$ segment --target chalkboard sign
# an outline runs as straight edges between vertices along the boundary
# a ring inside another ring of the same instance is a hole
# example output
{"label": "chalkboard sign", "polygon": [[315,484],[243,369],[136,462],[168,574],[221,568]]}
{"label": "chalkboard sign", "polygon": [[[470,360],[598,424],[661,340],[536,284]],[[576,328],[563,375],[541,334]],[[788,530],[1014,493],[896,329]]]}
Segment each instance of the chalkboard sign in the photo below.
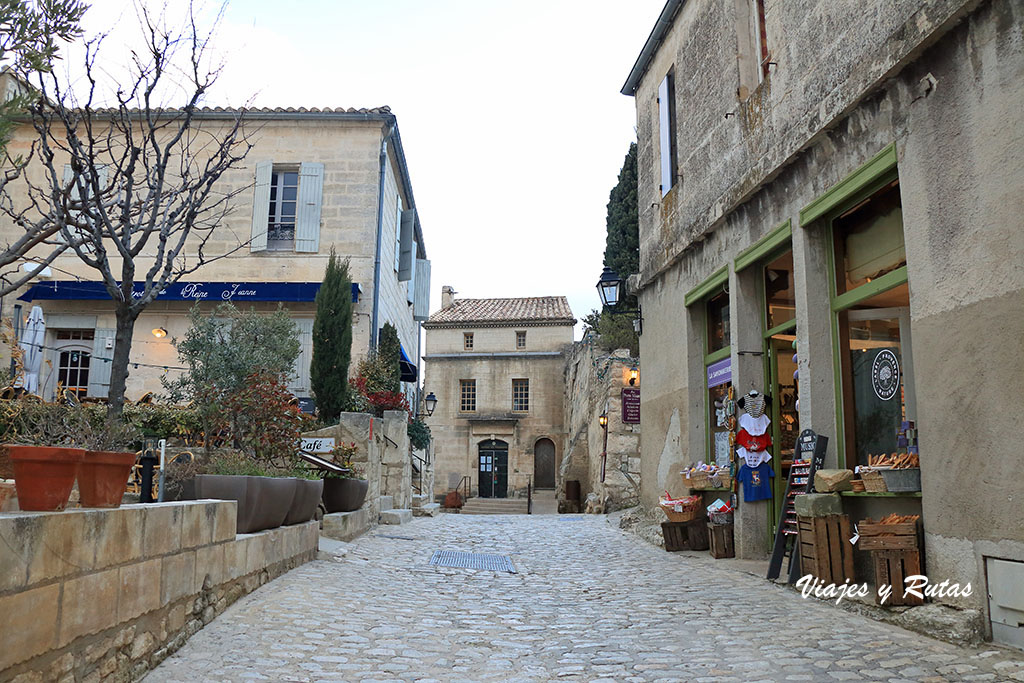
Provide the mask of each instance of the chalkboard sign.
{"label": "chalkboard sign", "polygon": [[823,468],[825,455],[827,449],[828,437],[816,433],[810,429],[806,429],[801,432],[797,442],[796,455],[795,459],[804,461],[813,462],[814,470]]}
{"label": "chalkboard sign", "polygon": [[623,388],[621,393],[622,403],[622,422],[626,424],[640,424],[640,389],[633,389]]}

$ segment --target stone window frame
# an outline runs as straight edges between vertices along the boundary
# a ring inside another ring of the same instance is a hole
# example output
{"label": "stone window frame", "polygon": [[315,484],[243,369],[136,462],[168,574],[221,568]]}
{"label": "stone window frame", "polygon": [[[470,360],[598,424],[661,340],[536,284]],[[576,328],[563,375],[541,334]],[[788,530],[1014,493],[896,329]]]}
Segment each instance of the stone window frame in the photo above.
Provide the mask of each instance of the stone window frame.
{"label": "stone window frame", "polygon": [[519,413],[529,412],[530,407],[529,382],[529,378],[514,378],[512,381],[512,411]]}
{"label": "stone window frame", "polygon": [[460,397],[460,412],[467,413],[472,412],[476,412],[477,398],[476,379],[459,379]]}
{"label": "stone window frame", "polygon": [[516,348],[519,350],[523,350],[527,348],[527,331],[516,331]]}
{"label": "stone window frame", "polygon": [[463,334],[464,350],[468,351],[472,351],[474,348],[474,332],[464,332]]}

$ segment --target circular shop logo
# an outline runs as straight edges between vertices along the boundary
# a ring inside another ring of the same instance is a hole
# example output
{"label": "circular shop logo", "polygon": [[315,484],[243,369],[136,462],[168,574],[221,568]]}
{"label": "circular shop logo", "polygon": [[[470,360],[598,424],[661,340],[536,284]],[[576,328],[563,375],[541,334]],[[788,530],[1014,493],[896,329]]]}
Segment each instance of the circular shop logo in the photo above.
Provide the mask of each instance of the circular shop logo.
{"label": "circular shop logo", "polygon": [[900,373],[898,357],[890,349],[883,349],[876,356],[872,365],[872,384],[874,392],[879,399],[887,401],[895,397],[899,390],[900,382]]}

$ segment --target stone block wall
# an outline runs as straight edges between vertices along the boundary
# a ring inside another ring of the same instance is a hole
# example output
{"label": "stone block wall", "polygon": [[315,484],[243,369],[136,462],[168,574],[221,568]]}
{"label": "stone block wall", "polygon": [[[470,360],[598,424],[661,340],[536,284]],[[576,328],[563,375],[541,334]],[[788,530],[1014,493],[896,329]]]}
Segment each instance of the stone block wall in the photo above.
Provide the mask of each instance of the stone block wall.
{"label": "stone block wall", "polygon": [[232,501],[190,501],[144,505],[127,505],[113,510],[79,509],[56,513],[0,513],[0,616],[0,680],[27,683],[38,681],[105,681],[138,679],[239,598],[288,570],[314,558],[319,541],[316,522],[236,536],[236,503]]}

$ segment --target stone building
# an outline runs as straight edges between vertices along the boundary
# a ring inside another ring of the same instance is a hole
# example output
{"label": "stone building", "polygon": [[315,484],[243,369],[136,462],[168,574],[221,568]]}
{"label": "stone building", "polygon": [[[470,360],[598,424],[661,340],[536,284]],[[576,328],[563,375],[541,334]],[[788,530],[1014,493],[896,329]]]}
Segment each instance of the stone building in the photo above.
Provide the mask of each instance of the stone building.
{"label": "stone building", "polygon": [[737,554],[749,558],[765,557],[796,433],[809,428],[829,438],[826,466],[854,468],[873,454],[896,451],[905,425],[917,428],[923,491],[918,495],[845,497],[844,505],[855,519],[893,512],[923,514],[927,573],[937,581],[971,582],[973,596],[951,600],[975,613],[979,627],[999,640],[1024,643],[1008,603],[988,605],[1024,582],[1024,529],[1017,514],[1024,489],[1010,432],[1024,417],[1018,396],[1024,391],[1024,234],[1020,218],[1024,213],[1024,5],[1012,0],[783,3],[776,0],[669,0],[621,91],[635,98],[639,143],[640,273],[633,278],[645,318],[641,347],[646,379],[643,397],[642,501],[652,507],[661,491],[681,492],[680,467],[696,461],[730,459],[715,412],[715,400],[757,388],[772,395],[774,501],[740,502],[736,517]]}
{"label": "stone building", "polygon": [[554,489],[562,454],[564,434],[563,409],[565,355],[572,342],[575,322],[565,297],[477,299],[455,299],[451,286],[442,288],[442,307],[424,323],[426,352],[423,391],[435,393],[438,405],[428,421],[434,442],[434,494],[439,497],[457,488],[466,477],[471,496],[502,498],[525,495],[528,483],[539,489]]}
{"label": "stone building", "polygon": [[[254,146],[241,166],[226,173],[218,182],[225,188],[251,187],[237,196],[233,213],[217,227],[205,250],[207,254],[223,254],[243,244],[242,249],[207,265],[160,296],[137,320],[131,356],[127,395],[131,399],[161,388],[162,368],[180,365],[170,339],[186,332],[188,311],[197,302],[210,311],[222,300],[268,312],[284,304],[298,327],[302,350],[289,388],[299,397],[309,397],[314,301],[332,247],[350,263],[354,301],[352,365],[374,345],[378,329],[389,322],[396,326],[404,353],[403,378],[407,392],[414,394],[420,354],[420,324],[429,314],[430,267],[396,118],[387,107],[368,109],[263,109],[246,111],[244,125],[253,128]],[[111,364],[98,361],[112,356],[114,312],[96,271],[84,266],[71,250],[53,263],[49,274],[2,301],[2,310],[8,316],[21,305],[23,316],[34,303],[42,306],[47,324],[45,359],[53,365],[39,377],[43,396],[50,397],[58,380],[90,397],[106,397]],[[213,132],[230,125],[238,112],[208,109],[197,114],[196,128]],[[30,123],[17,127],[9,147],[12,153],[25,153],[34,135]],[[15,229],[9,222],[0,222],[0,236],[10,236]],[[38,178],[42,170],[30,166],[28,173]]]}

